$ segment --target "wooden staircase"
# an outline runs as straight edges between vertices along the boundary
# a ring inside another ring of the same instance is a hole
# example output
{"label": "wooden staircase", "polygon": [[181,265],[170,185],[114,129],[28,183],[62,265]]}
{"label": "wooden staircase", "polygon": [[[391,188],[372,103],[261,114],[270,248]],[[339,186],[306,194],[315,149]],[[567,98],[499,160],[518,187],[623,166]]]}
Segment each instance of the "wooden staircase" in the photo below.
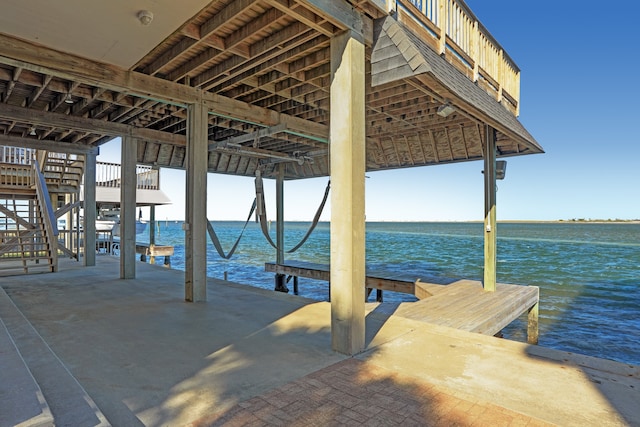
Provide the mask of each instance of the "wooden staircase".
{"label": "wooden staircase", "polygon": [[57,262],[53,249],[52,242],[46,230],[42,213],[40,209],[35,190],[30,194],[21,194],[19,198],[4,194],[0,200],[2,206],[0,216],[4,226],[0,233],[0,274],[12,273],[55,272]]}
{"label": "wooden staircase", "polygon": [[42,166],[41,170],[46,182],[49,193],[77,193],[82,183],[82,178],[84,171],[84,161],[83,156],[72,154],[48,152],[40,150],[37,154],[39,164]]}
{"label": "wooden staircase", "polygon": [[57,271],[57,228],[49,196],[43,175],[39,172],[38,162],[31,164],[10,164],[0,163],[0,275],[8,275],[53,272]]}

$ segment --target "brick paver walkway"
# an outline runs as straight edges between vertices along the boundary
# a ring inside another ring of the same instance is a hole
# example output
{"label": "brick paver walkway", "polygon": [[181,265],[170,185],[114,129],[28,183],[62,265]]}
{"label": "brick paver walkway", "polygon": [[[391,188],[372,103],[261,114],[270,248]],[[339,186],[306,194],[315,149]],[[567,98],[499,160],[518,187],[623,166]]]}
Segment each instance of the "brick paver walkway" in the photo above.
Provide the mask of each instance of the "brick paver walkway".
{"label": "brick paver walkway", "polygon": [[239,403],[227,411],[215,414],[207,420],[202,420],[193,426],[392,426],[525,426],[531,427],[552,425],[533,418],[495,405],[488,402],[456,396],[453,391],[445,391],[440,387],[354,359],[349,359],[320,370],[261,395]]}

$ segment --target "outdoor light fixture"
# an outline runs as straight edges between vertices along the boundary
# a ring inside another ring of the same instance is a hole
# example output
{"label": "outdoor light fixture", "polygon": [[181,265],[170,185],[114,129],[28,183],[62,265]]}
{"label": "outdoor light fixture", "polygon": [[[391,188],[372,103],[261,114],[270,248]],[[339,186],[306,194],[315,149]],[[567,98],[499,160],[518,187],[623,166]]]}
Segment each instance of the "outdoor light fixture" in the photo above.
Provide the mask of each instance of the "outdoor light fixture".
{"label": "outdoor light fixture", "polygon": [[73,104],[74,102],[74,101],[70,93],[67,93],[65,97],[64,102],[68,104]]}
{"label": "outdoor light fixture", "polygon": [[507,162],[506,160],[498,160],[500,161],[496,161],[496,178],[497,180],[501,180],[505,178]]}
{"label": "outdoor light fixture", "polygon": [[[506,172],[507,161],[505,160],[500,160],[496,161],[495,166],[496,180],[502,180],[505,178]],[[482,174],[484,174],[484,170],[480,172],[482,172]]]}
{"label": "outdoor light fixture", "polygon": [[153,14],[151,11],[147,10],[142,10],[138,12],[137,17],[142,25],[148,25],[152,22],[153,18]]}
{"label": "outdoor light fixture", "polygon": [[29,128],[29,135],[32,136],[37,136],[36,130],[33,126]]}
{"label": "outdoor light fixture", "polygon": [[448,116],[454,112],[455,112],[455,108],[448,102],[445,103],[445,104],[438,107],[436,114],[444,118],[448,117]]}

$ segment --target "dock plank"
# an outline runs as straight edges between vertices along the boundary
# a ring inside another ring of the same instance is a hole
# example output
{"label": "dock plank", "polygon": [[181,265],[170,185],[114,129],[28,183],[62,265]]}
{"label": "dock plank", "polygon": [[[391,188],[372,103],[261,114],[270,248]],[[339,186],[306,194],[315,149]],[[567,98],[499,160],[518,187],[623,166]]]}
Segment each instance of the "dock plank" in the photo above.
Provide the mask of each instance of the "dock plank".
{"label": "dock plank", "polygon": [[489,335],[494,335],[539,302],[539,287],[499,284],[495,292],[484,291],[480,282],[467,280],[463,280],[446,286],[444,290],[433,296],[410,304],[404,304],[399,307],[394,314],[411,319]]}

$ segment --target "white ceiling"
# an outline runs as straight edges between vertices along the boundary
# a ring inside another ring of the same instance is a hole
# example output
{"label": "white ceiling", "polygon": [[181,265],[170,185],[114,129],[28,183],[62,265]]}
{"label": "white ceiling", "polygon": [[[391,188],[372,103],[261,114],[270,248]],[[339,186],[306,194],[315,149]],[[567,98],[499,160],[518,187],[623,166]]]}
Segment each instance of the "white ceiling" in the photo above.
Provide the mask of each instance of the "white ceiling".
{"label": "white ceiling", "polygon": [[[151,50],[177,29],[188,19],[195,15],[212,0],[18,0],[2,0],[0,16],[0,32],[47,46],[55,49],[129,69]],[[150,10],[155,17],[149,26],[142,25],[136,16],[140,10]]]}

